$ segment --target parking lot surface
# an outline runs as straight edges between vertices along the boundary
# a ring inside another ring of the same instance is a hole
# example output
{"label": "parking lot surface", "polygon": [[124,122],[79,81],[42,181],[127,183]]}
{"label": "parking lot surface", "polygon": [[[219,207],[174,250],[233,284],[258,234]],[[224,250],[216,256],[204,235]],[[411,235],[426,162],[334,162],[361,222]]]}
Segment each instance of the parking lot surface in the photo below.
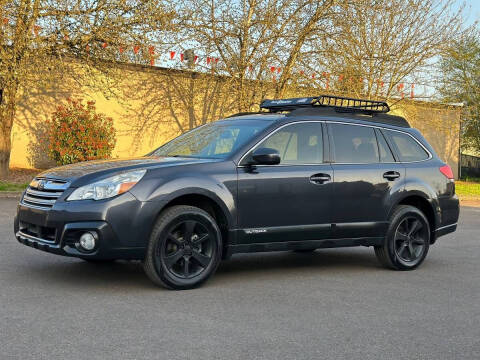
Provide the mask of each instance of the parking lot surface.
{"label": "parking lot surface", "polygon": [[409,272],[397,272],[384,269],[377,264],[372,248],[327,249],[308,254],[286,252],[238,255],[222,263],[213,278],[199,289],[177,292],[156,288],[146,277],[139,262],[118,262],[100,265],[44,253],[20,244],[14,239],[12,225],[17,200],[0,198],[0,359],[440,359],[480,359],[480,208],[462,207],[458,232],[442,238],[431,248],[426,261],[420,269]]}

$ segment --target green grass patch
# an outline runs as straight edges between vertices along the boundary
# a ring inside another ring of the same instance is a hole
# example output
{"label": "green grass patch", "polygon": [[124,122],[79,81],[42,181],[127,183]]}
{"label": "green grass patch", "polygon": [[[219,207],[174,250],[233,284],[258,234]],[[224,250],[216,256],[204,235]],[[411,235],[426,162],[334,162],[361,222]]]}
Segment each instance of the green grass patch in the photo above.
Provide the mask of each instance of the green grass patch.
{"label": "green grass patch", "polygon": [[21,191],[25,190],[28,185],[28,183],[20,184],[16,183],[12,183],[1,181],[0,182],[0,191]]}
{"label": "green grass patch", "polygon": [[469,196],[480,197],[480,181],[479,183],[473,182],[460,181],[456,181],[455,185],[456,193],[460,196]]}

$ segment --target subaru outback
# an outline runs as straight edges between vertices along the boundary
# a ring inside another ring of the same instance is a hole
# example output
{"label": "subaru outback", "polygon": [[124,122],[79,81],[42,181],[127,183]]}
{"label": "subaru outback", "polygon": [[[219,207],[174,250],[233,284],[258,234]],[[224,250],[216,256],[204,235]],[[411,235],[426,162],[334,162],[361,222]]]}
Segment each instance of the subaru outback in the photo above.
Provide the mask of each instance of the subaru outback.
{"label": "subaru outback", "polygon": [[112,261],[116,259],[134,259],[143,261],[145,272],[154,283],[172,289],[186,289],[199,286],[215,272],[221,260],[237,253],[274,251],[291,251],[308,252],[320,248],[363,246],[373,247],[379,262],[386,267],[397,270],[413,270],[423,262],[431,245],[441,236],[456,231],[459,209],[452,169],[441,160],[419,131],[412,128],[404,118],[387,114],[389,107],[385,102],[322,95],[318,97],[262,101],[260,113],[239,114],[198,127],[176,138],[143,157],[119,160],[92,161],[64,166],[48,170],[35,177],[21,197],[14,223],[15,238],[25,245],[51,253],[80,258],[90,262]]}

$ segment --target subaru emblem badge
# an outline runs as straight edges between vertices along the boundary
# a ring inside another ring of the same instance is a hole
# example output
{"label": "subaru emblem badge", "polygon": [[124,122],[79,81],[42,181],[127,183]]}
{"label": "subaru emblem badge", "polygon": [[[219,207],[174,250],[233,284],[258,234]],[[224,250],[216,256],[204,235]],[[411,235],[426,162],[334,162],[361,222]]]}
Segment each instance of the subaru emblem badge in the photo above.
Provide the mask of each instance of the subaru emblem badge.
{"label": "subaru emblem badge", "polygon": [[40,190],[44,190],[46,181],[44,180],[40,180],[39,182],[38,180],[37,188]]}

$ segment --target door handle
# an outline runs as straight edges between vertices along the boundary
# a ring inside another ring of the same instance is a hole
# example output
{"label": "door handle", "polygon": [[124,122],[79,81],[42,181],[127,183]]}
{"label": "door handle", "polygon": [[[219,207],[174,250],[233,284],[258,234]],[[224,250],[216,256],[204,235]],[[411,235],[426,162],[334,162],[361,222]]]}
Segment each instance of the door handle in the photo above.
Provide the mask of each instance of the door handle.
{"label": "door handle", "polygon": [[383,178],[384,178],[390,181],[394,181],[396,179],[400,177],[400,173],[395,171],[388,171],[383,174]]}
{"label": "door handle", "polygon": [[321,174],[315,174],[310,177],[310,181],[315,184],[323,184],[330,181],[331,180],[331,176],[327,174],[319,173]]}

